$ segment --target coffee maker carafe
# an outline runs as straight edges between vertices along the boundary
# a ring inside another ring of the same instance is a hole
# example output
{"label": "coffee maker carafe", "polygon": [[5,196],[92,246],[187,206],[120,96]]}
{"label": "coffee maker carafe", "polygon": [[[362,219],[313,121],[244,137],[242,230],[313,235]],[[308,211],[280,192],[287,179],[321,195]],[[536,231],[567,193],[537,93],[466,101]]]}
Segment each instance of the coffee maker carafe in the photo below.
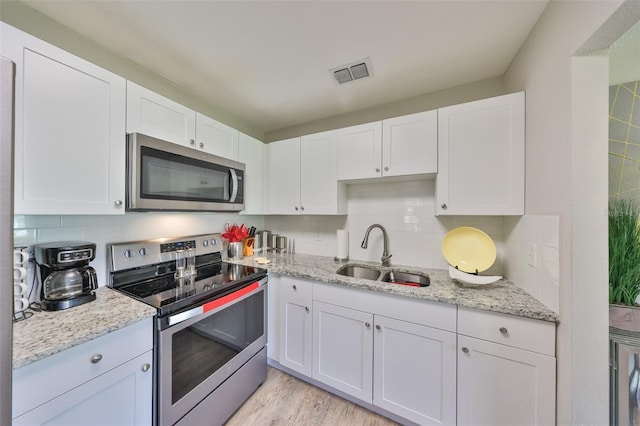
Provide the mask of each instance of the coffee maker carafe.
{"label": "coffee maker carafe", "polygon": [[34,249],[36,262],[39,266],[42,286],[41,291],[41,309],[52,311],[65,309],[95,300],[96,296],[94,292],[97,287],[97,277],[95,269],[87,265],[95,258],[95,243],[77,241],[59,242],[36,245]]}

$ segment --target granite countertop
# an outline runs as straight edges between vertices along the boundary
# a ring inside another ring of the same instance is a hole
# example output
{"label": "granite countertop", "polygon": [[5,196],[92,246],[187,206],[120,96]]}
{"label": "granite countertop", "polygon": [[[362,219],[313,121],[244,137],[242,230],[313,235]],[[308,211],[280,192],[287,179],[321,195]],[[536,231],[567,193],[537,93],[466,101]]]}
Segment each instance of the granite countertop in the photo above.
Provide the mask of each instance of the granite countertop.
{"label": "granite countertop", "polygon": [[[292,255],[282,254],[269,254],[268,258],[272,262],[265,265],[257,264],[254,256],[244,258],[236,263],[266,268],[269,272],[298,277],[316,281],[343,285],[378,292],[451,304],[551,322],[558,322],[559,315],[510,281],[503,279],[491,284],[472,287],[464,286],[450,278],[448,270],[422,268],[409,266],[391,265],[397,271],[418,272],[429,274],[431,282],[428,287],[414,287],[348,277],[336,274],[336,272],[342,265],[336,262],[330,257],[299,254]],[[349,264],[373,265],[382,270],[390,269],[382,267],[377,263],[353,260]]]}
{"label": "granite countertop", "polygon": [[61,311],[45,311],[37,312],[28,319],[13,323],[13,368],[16,369],[75,346],[155,315],[156,310],[152,307],[106,287],[102,287],[96,290],[96,300],[91,302]]}

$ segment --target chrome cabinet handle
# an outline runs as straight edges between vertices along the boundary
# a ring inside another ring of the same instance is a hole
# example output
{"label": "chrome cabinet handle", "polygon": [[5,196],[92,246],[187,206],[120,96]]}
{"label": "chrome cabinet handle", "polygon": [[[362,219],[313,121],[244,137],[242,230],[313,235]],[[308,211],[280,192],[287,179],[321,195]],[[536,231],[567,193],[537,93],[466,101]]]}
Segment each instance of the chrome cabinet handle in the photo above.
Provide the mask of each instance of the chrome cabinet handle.
{"label": "chrome cabinet handle", "polygon": [[379,325],[377,325],[375,326],[376,330],[381,330],[381,326]]}
{"label": "chrome cabinet handle", "polygon": [[96,363],[100,362],[103,357],[101,354],[95,354],[90,358],[90,362],[93,364],[98,364]]}
{"label": "chrome cabinet handle", "polygon": [[502,335],[507,336],[509,334],[508,329],[504,327],[500,327],[499,330]]}
{"label": "chrome cabinet handle", "polygon": [[298,206],[293,207],[295,208],[295,211],[298,211],[299,210]]}
{"label": "chrome cabinet handle", "polygon": [[298,289],[297,288],[296,285],[293,285],[293,289],[294,291]]}
{"label": "chrome cabinet handle", "polygon": [[441,203],[441,208],[443,209],[447,209],[447,204],[443,203],[442,205]]}
{"label": "chrome cabinet handle", "polygon": [[204,148],[204,143],[200,142],[199,145],[200,148]]}
{"label": "chrome cabinet handle", "polygon": [[141,366],[141,371],[143,372],[147,372],[151,367],[152,366],[148,363],[146,363]]}
{"label": "chrome cabinet handle", "polygon": [[375,170],[378,174],[380,172],[380,168],[376,168]]}
{"label": "chrome cabinet handle", "polygon": [[385,166],[384,169],[384,171],[389,171],[389,167],[387,166]]}
{"label": "chrome cabinet handle", "polygon": [[369,322],[365,322],[365,326],[366,328],[370,328],[370,323]]}
{"label": "chrome cabinet handle", "polygon": [[194,139],[190,139],[189,141],[190,145],[195,145],[195,141]]}
{"label": "chrome cabinet handle", "polygon": [[309,312],[309,308],[307,307],[305,307],[305,311],[308,313]]}
{"label": "chrome cabinet handle", "polygon": [[115,200],[115,202],[114,203],[116,207],[119,207],[123,205],[123,201],[121,200]]}
{"label": "chrome cabinet handle", "polygon": [[467,354],[469,353],[469,349],[466,347],[462,347],[461,349],[463,353]]}
{"label": "chrome cabinet handle", "polygon": [[302,206],[300,207],[301,211],[304,211],[304,206]]}

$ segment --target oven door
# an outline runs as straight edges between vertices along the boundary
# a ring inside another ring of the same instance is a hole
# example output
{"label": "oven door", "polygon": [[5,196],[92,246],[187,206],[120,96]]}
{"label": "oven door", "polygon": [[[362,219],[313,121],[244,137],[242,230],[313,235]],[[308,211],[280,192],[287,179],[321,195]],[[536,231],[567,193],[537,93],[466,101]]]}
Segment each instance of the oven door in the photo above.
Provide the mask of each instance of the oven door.
{"label": "oven door", "polygon": [[159,325],[158,352],[157,409],[159,425],[172,425],[184,416],[266,345],[266,288],[267,278],[264,278],[234,291],[234,292],[184,312],[167,317],[158,319]]}

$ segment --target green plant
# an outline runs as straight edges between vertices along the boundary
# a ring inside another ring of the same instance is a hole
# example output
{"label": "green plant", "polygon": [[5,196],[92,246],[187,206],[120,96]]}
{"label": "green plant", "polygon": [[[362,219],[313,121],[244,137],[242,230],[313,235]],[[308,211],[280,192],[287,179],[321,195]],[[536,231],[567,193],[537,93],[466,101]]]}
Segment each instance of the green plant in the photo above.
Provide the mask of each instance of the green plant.
{"label": "green plant", "polygon": [[639,224],[640,214],[640,207],[632,200],[617,200],[609,204],[609,302],[615,304],[635,305],[636,299],[640,293],[640,228]]}

